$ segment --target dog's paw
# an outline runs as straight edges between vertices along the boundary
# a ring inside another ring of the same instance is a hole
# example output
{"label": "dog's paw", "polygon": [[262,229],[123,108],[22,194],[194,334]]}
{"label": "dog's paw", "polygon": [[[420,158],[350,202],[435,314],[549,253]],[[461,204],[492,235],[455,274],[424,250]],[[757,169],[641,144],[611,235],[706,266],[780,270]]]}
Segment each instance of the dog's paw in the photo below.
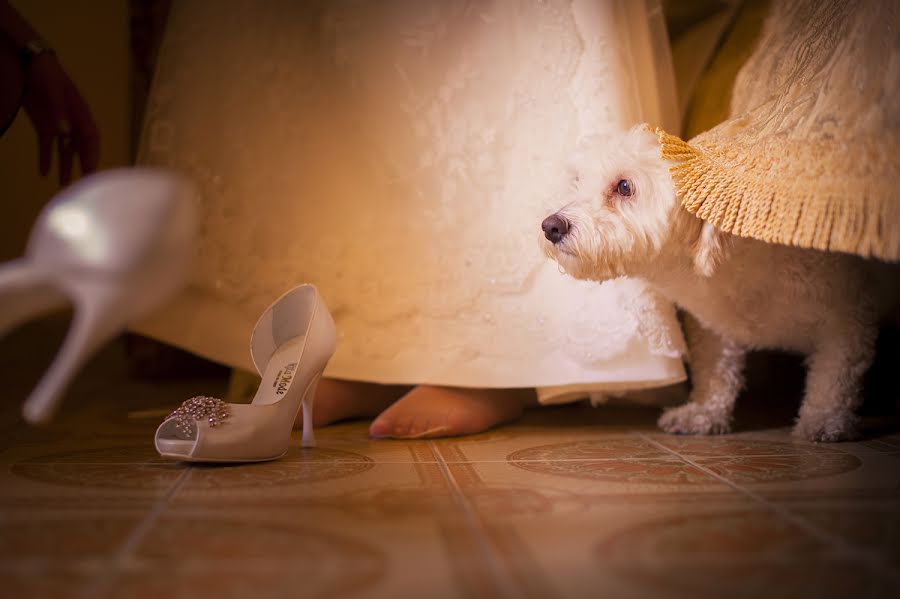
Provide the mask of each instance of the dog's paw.
{"label": "dog's paw", "polygon": [[658,424],[661,429],[669,433],[680,434],[722,434],[730,432],[731,428],[729,417],[712,411],[697,403],[689,403],[682,406],[666,409],[658,420]]}
{"label": "dog's paw", "polygon": [[860,436],[857,426],[858,418],[852,414],[844,412],[816,414],[802,414],[795,426],[793,432],[796,437],[815,442],[833,442],[853,440]]}

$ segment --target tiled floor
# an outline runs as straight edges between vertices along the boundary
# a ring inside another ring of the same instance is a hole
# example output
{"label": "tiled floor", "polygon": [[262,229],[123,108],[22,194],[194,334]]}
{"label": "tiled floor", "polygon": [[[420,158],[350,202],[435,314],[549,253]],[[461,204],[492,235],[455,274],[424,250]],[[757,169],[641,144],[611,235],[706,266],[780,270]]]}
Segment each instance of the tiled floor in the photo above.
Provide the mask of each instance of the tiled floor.
{"label": "tiled floor", "polygon": [[654,428],[655,409],[569,407],[531,411],[522,422],[469,438],[408,442],[369,440],[363,423],[342,424],[319,431],[319,448],[303,451],[296,442],[286,459],[262,465],[191,467],[159,460],[152,447],[152,430],[166,409],[195,393],[222,393],[225,381],[214,378],[154,384],[130,379],[119,346],[109,347],[77,380],[56,423],[48,429],[26,429],[18,422],[17,408],[50,356],[59,331],[31,327],[0,340],[0,368],[5,388],[0,432],[0,594],[10,597],[513,597],[888,597],[900,593],[900,434],[888,432],[855,444],[817,445],[792,440],[786,428],[762,428],[715,438],[672,437]]}

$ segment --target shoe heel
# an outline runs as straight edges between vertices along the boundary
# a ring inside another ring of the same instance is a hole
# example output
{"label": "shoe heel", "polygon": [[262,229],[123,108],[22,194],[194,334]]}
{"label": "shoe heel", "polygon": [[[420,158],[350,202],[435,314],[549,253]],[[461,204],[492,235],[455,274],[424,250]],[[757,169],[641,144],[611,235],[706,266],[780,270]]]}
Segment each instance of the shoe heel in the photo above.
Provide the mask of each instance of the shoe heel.
{"label": "shoe heel", "polygon": [[323,374],[319,373],[313,379],[308,386],[301,401],[301,406],[303,418],[303,425],[301,446],[305,448],[316,446],[313,423],[313,405],[318,384]]}
{"label": "shoe heel", "polygon": [[82,297],[80,302],[76,302],[76,308],[72,323],[61,348],[51,365],[37,386],[23,404],[23,418],[31,424],[42,424],[51,419],[68,384],[86,361],[91,358],[97,349],[112,338],[121,328],[123,323],[115,308],[116,304],[122,299],[119,294],[99,286],[90,299]]}

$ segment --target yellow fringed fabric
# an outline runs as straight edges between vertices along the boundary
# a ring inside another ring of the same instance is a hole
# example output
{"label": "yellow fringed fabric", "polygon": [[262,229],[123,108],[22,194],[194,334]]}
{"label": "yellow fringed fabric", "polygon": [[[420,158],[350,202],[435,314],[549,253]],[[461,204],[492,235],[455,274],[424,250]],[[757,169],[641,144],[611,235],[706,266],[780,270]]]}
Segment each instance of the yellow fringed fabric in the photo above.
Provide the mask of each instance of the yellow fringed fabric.
{"label": "yellow fringed fabric", "polygon": [[856,254],[891,261],[900,261],[900,49],[900,4],[893,1],[802,0],[791,2],[774,2],[756,48],[735,81],[730,120],[686,142],[658,129],[663,158],[677,162],[671,170],[683,206],[698,217],[730,233],[774,243]]}

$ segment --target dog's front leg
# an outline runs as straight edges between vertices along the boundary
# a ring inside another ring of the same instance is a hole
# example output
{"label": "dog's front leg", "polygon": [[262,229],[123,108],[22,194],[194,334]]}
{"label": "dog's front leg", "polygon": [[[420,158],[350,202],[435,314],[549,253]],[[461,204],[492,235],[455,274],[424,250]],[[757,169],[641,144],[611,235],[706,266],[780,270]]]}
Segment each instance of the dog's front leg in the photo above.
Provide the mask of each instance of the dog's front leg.
{"label": "dog's front leg", "polygon": [[665,432],[684,434],[722,434],[730,431],[732,414],[736,399],[743,385],[743,371],[745,362],[746,350],[703,326],[690,314],[686,314],[685,328],[690,354],[690,367],[693,387],[688,404],[666,410],[659,419],[659,425]]}
{"label": "dog's front leg", "polygon": [[826,441],[830,442],[851,439],[857,436],[857,418],[854,413],[862,401],[862,379],[874,358],[877,327],[860,326],[857,330],[846,330],[829,334],[821,346],[809,356],[805,395],[794,431],[796,435],[811,441]]}

